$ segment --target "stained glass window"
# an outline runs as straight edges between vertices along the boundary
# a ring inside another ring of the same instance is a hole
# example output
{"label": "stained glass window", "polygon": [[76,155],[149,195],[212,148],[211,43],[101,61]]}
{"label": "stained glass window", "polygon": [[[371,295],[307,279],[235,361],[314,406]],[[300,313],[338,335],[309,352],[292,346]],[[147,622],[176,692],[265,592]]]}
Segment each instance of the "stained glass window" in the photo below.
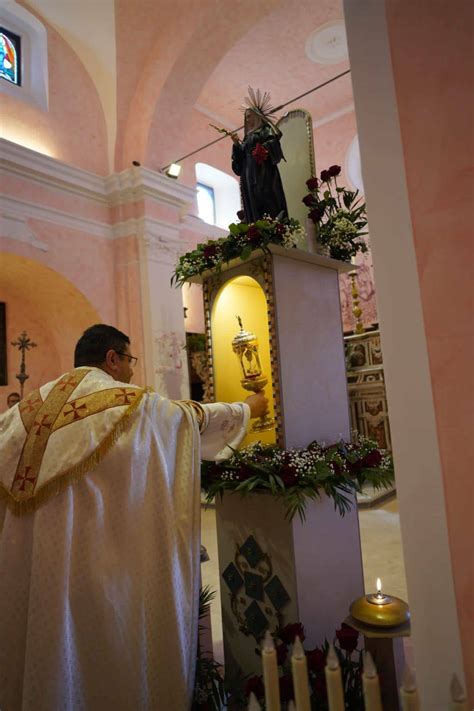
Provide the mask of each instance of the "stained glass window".
{"label": "stained glass window", "polygon": [[21,85],[21,37],[0,26],[0,78],[4,79],[19,86]]}

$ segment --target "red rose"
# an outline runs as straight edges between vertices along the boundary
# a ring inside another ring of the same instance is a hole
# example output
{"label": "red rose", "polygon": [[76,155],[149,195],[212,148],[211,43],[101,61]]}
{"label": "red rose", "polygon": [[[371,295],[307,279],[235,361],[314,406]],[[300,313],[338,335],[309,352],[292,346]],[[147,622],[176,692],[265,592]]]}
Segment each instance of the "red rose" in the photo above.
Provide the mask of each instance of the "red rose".
{"label": "red rose", "polygon": [[246,234],[247,239],[250,243],[254,244],[258,243],[261,239],[261,235],[258,229],[255,225],[251,225],[248,230]]}
{"label": "red rose", "polygon": [[365,455],[362,459],[361,462],[362,467],[373,468],[379,467],[382,461],[382,457],[381,453],[377,450],[373,450]]}
{"label": "red rose", "polygon": [[204,248],[204,252],[203,253],[205,258],[208,259],[215,256],[217,254],[218,250],[217,246],[215,245],[209,245]]}
{"label": "red rose", "polygon": [[321,649],[317,648],[311,650],[306,653],[308,667],[310,670],[315,672],[324,671],[326,663],[325,655]]}
{"label": "red rose", "polygon": [[242,481],[246,480],[250,478],[255,475],[255,472],[250,466],[243,464],[240,468],[237,475],[239,480]]}
{"label": "red rose", "polygon": [[359,632],[348,625],[342,622],[340,630],[336,630],[336,636],[339,642],[340,648],[345,651],[352,653],[356,649],[358,644]]}
{"label": "red rose", "polygon": [[284,464],[280,470],[279,475],[286,487],[292,486],[296,484],[298,479],[296,471],[292,466],[288,464]]}
{"label": "red rose", "polygon": [[252,151],[252,155],[256,161],[257,165],[262,165],[268,157],[269,153],[267,149],[261,144],[257,143],[255,147]]}
{"label": "red rose", "polygon": [[247,680],[245,688],[245,694],[248,698],[253,691],[258,700],[264,697],[264,687],[263,680],[262,676],[253,676]]}
{"label": "red rose", "polygon": [[361,472],[362,468],[362,460],[358,460],[354,462],[349,462],[351,461],[347,460],[347,466],[349,470],[350,475],[352,476],[356,476]]}
{"label": "red rose", "polygon": [[278,665],[281,666],[285,663],[288,653],[288,649],[286,644],[282,643],[276,646],[277,662]]}
{"label": "red rose", "polygon": [[300,623],[290,623],[280,630],[279,635],[278,635],[283,642],[288,645],[293,643],[297,635],[302,643],[305,639],[304,626]]}
{"label": "red rose", "polygon": [[288,702],[294,698],[293,683],[291,674],[287,674],[279,678],[280,696],[281,700],[284,704]]}
{"label": "red rose", "polygon": [[312,177],[306,181],[306,184],[309,190],[314,191],[312,190],[317,190],[319,183],[318,179],[316,177]]}
{"label": "red rose", "polygon": [[328,170],[323,170],[320,174],[320,178],[322,182],[326,182],[330,180],[331,176]]}
{"label": "red rose", "polygon": [[327,173],[328,173],[330,177],[337,177],[341,172],[341,167],[337,165],[333,165],[328,168]]}
{"label": "red rose", "polygon": [[311,194],[307,194],[302,200],[302,201],[307,207],[311,207],[314,205],[315,201],[315,199],[313,195]]}
{"label": "red rose", "polygon": [[310,211],[308,215],[310,219],[314,222],[319,222],[322,217],[323,217],[324,213],[324,209],[320,206],[314,208]]}

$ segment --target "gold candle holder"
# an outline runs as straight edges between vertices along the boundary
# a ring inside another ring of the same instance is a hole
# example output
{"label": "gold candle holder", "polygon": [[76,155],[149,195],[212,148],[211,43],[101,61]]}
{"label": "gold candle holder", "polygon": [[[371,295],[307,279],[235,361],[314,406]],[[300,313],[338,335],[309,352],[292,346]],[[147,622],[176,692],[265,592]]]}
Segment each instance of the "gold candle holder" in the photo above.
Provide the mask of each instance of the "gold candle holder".
{"label": "gold candle holder", "polygon": [[357,282],[357,272],[358,271],[354,270],[348,273],[351,280],[352,308],[352,312],[354,316],[355,320],[355,328],[354,332],[359,335],[365,333],[365,329],[362,322],[361,318],[362,314],[362,310],[360,306],[360,302],[358,289]]}
{"label": "gold candle holder", "polygon": [[350,606],[350,615],[356,620],[370,626],[379,627],[394,627],[408,623],[410,616],[408,606],[406,602],[396,597],[388,595],[382,592],[380,581],[378,578],[377,583],[377,592],[356,599]]}
{"label": "gold candle holder", "polygon": [[[262,391],[268,383],[268,378],[262,371],[258,347],[258,340],[255,334],[244,330],[241,318],[237,316],[240,330],[236,336],[232,339],[232,347],[238,358],[242,371],[243,376],[240,381],[243,388],[248,391],[256,393]],[[255,433],[272,430],[274,427],[274,419],[266,412],[253,424],[250,431]]]}

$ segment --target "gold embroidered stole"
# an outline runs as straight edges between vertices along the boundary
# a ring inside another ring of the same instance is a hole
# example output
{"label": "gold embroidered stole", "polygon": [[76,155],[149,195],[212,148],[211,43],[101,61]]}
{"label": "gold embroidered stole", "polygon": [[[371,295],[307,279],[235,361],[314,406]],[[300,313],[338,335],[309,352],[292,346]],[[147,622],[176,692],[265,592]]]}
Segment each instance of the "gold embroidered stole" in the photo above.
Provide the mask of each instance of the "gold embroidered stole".
{"label": "gold embroidered stole", "polygon": [[[39,503],[58,491],[84,473],[94,468],[114,443],[123,430],[130,416],[137,408],[147,390],[130,386],[101,389],[74,399],[69,399],[78,386],[91,371],[81,368],[66,374],[58,380],[43,402],[40,390],[33,391],[27,399],[19,403],[19,412],[25,432],[24,443],[10,488],[5,487],[4,483],[0,482],[0,496],[7,498],[7,503],[14,513],[20,514],[35,509]],[[41,468],[51,435],[60,429],[107,410],[123,407],[124,413],[119,413],[107,434],[93,452],[89,453],[80,461],[56,473],[46,481],[38,484]]]}

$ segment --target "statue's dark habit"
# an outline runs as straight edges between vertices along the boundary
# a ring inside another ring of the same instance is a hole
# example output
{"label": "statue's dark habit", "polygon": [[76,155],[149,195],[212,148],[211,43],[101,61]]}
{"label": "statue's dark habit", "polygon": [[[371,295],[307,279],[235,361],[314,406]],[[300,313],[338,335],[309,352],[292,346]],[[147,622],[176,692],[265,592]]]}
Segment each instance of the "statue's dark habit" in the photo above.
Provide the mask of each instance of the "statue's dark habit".
{"label": "statue's dark habit", "polygon": [[281,212],[286,218],[287,214],[287,207],[281,179],[278,168],[278,163],[284,158],[280,144],[281,132],[260,113],[247,109],[245,113],[245,134],[242,143],[234,133],[233,136],[232,170],[240,177],[241,194],[246,223],[252,223],[266,215],[276,218]]}

